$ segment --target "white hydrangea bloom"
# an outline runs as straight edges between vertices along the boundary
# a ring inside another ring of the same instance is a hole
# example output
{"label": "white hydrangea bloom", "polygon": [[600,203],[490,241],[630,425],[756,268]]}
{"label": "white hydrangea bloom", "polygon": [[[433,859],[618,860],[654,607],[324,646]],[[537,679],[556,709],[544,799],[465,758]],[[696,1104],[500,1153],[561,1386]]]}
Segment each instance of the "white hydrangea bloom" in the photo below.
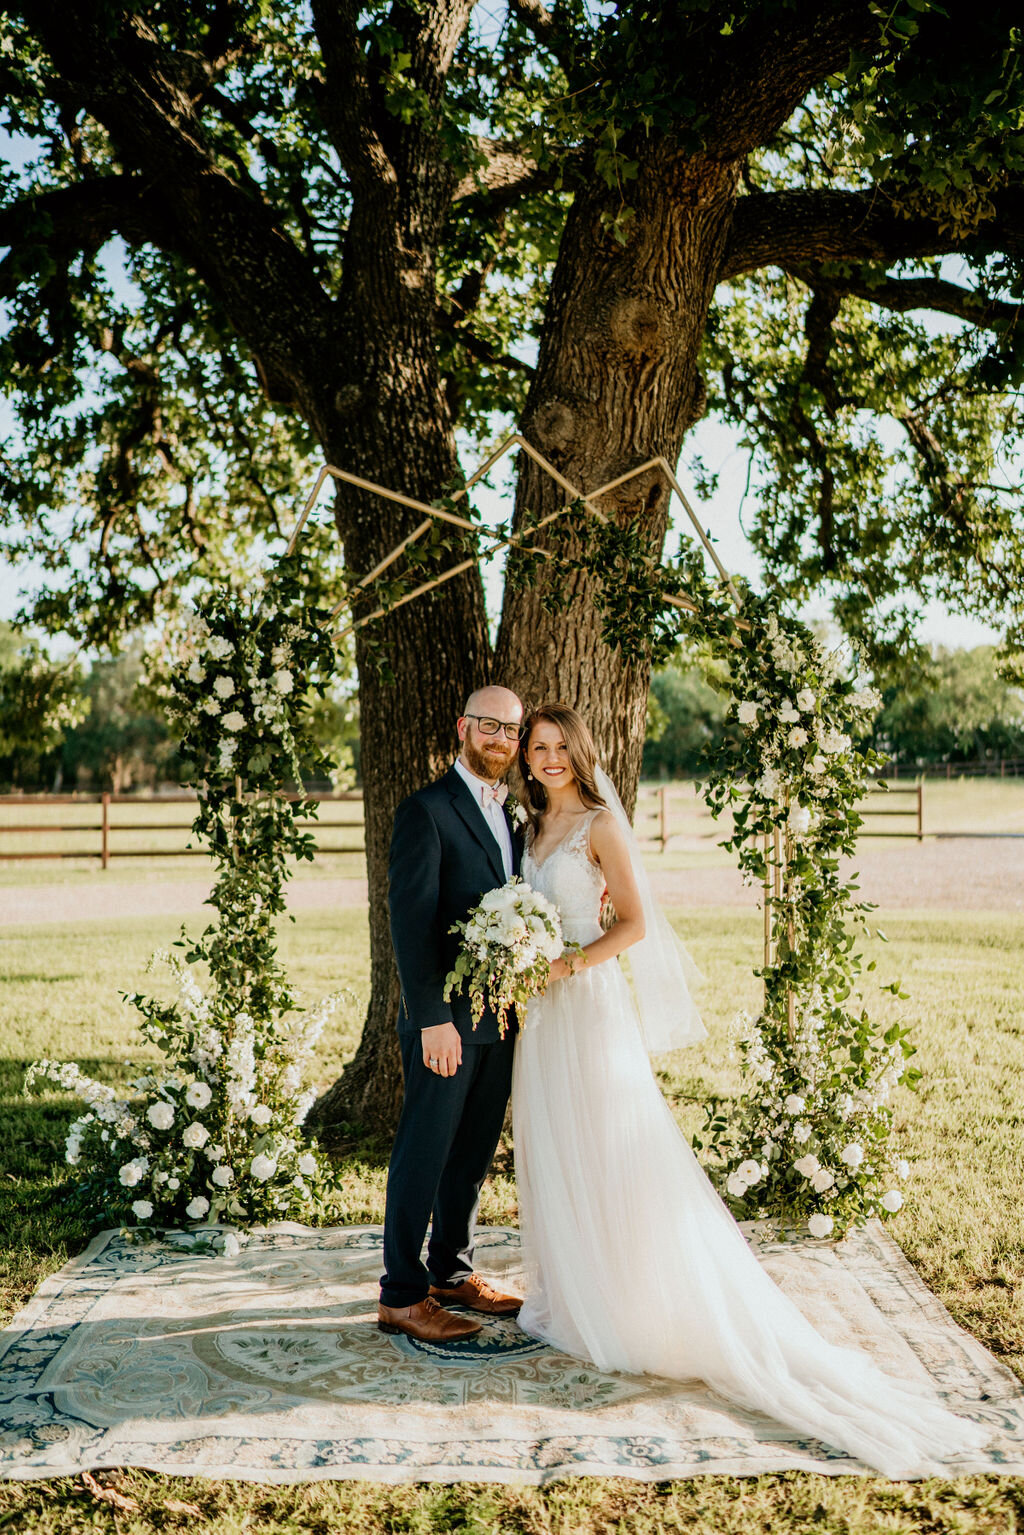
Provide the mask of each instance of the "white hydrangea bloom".
{"label": "white hydrangea bloom", "polygon": [[141,1199],[133,1202],[131,1206],[132,1212],[141,1220],[149,1219],[154,1214],[154,1205],[148,1200]]}
{"label": "white hydrangea bloom", "polygon": [[192,1219],[197,1220],[206,1215],[210,1208],[210,1200],[204,1196],[199,1195],[194,1197],[186,1207],[186,1214]]}

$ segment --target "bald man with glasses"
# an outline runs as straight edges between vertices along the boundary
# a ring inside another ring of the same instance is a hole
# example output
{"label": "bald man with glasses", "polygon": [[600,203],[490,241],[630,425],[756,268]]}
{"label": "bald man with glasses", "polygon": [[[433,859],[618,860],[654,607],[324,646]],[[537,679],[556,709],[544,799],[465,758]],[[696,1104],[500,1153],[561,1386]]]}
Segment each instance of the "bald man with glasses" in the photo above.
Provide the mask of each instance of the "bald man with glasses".
{"label": "bald man with glasses", "polygon": [[[497,1290],[473,1270],[474,1226],[480,1191],[500,1136],[511,1087],[514,1028],[501,1040],[495,1014],[488,1008],[474,1029],[468,995],[443,999],[444,980],[454,966],[460,943],[451,925],[466,918],[484,894],[520,872],[521,838],[506,811],[503,778],[517,754],[523,715],[522,702],[508,689],[491,686],[473,692],[456,724],[461,751],[446,775],[402,801],[395,814],[389,870],[391,932],[402,990],[398,1026],[406,1094],[389,1167],[378,1327],[428,1342],[453,1342],[479,1332],[482,1325],[464,1312],[493,1316],[515,1315],[521,1300]],[[429,1224],[426,1265],[420,1255]]]}

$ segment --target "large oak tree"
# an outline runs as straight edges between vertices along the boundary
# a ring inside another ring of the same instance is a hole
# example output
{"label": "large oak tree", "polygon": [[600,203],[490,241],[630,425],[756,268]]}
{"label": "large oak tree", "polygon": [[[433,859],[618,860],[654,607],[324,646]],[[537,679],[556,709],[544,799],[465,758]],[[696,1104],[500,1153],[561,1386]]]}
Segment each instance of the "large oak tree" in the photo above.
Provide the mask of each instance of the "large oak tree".
{"label": "large oak tree", "polygon": [[[324,458],[428,502],[458,481],[457,432],[478,443],[511,418],[568,479],[588,490],[659,454],[675,463],[691,427],[709,407],[737,425],[760,470],[751,533],[782,596],[828,587],[844,625],[883,661],[907,642],[915,599],[932,596],[1018,624],[1022,550],[1012,467],[1017,444],[1024,189],[1024,98],[1015,10],[927,0],[587,5],[586,0],[353,4],[343,0],[164,0],[132,7],[109,0],[36,0],[6,9],[0,75],[12,145],[0,218],[3,375],[20,423],[1,461],[11,551],[41,556],[52,575],[34,601],[34,618],[100,644],[168,610],[195,579],[228,580],[283,527],[317,460]],[[648,669],[604,647],[590,577],[562,570],[560,600],[532,565],[508,589],[493,655],[479,576],[471,570],[357,635],[374,990],[357,1060],[319,1108],[324,1125],[347,1115],[387,1125],[397,1105],[396,987],[385,918],[387,841],[396,800],[445,767],[464,694],[491,675],[533,698],[557,693],[586,712],[628,802],[639,770]],[[341,485],[333,512],[348,575],[366,573],[417,524],[414,513]],[[654,473],[609,496],[605,510],[633,521],[656,556],[668,526],[667,487]],[[526,460],[517,478],[516,519],[554,510],[562,493]],[[465,543],[439,536],[414,553],[416,571],[436,572],[465,556]],[[336,585],[338,561],[321,533],[308,543],[312,579]]]}

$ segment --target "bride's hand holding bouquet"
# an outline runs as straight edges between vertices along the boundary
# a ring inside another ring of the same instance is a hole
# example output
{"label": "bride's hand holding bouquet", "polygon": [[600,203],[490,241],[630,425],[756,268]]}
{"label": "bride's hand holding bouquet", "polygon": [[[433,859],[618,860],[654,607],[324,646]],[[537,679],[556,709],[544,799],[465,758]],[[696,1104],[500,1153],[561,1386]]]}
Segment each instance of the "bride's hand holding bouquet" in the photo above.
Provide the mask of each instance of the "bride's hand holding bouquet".
{"label": "bride's hand holding bouquet", "polygon": [[488,1004],[497,1016],[500,1036],[505,1036],[511,1011],[545,990],[551,980],[563,978],[571,972],[580,947],[563,941],[559,912],[552,903],[516,876],[504,885],[486,893],[464,921],[455,923],[450,930],[462,935],[463,943],[453,969],[445,979],[444,998],[449,1000],[453,992],[468,991],[475,1028]]}

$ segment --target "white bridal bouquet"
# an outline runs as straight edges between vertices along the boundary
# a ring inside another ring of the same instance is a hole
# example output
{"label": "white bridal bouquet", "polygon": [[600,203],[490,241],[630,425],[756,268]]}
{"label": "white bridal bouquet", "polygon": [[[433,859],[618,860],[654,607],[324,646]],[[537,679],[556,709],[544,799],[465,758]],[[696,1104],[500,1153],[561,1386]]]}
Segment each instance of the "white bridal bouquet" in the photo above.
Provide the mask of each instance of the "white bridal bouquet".
{"label": "white bridal bouquet", "polygon": [[514,876],[504,885],[485,894],[466,920],[455,924],[449,931],[463,934],[464,942],[452,971],[447,975],[443,998],[448,1001],[453,993],[468,989],[474,1026],[478,1025],[488,1001],[497,1015],[500,1035],[504,1037],[512,1007],[525,1004],[546,985],[552,962],[567,952],[579,952],[579,945],[564,944],[557,907],[519,878]]}

